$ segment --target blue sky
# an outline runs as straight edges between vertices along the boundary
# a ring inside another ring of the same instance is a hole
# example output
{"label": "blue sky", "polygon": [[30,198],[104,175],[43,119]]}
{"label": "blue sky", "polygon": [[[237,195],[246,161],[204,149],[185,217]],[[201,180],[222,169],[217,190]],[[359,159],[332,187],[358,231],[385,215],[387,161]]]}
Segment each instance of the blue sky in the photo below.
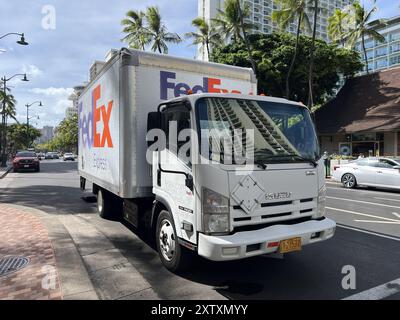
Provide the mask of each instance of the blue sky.
{"label": "blue sky", "polygon": [[[20,46],[14,42],[19,39],[13,35],[0,40],[0,76],[10,76],[16,73],[27,73],[31,81],[23,83],[17,79],[10,80],[10,86],[17,101],[17,112],[19,121],[26,122],[26,111],[25,104],[41,99],[45,107],[40,108],[36,106],[30,108],[30,115],[34,116],[38,115],[40,120],[30,120],[39,127],[46,125],[56,125],[63,119],[66,107],[70,106],[71,102],[67,99],[73,86],[88,80],[88,70],[93,60],[103,60],[106,53],[110,48],[119,48],[125,45],[120,40],[122,36],[120,22],[126,12],[130,9],[144,10],[148,5],[157,5],[169,30],[182,35],[192,29],[191,20],[197,16],[197,0],[53,0],[1,0],[0,5],[0,36],[9,32],[25,32],[29,46]],[[384,0],[378,0],[377,4],[380,9],[376,17],[391,17],[400,14],[400,1]],[[189,45],[191,41],[185,41],[178,45],[170,45],[170,54],[184,57],[193,58],[195,54],[195,47]],[[54,6],[55,12],[55,29],[44,29],[41,22],[45,16],[42,12],[46,5]],[[364,0],[366,6],[371,6],[372,0]]]}

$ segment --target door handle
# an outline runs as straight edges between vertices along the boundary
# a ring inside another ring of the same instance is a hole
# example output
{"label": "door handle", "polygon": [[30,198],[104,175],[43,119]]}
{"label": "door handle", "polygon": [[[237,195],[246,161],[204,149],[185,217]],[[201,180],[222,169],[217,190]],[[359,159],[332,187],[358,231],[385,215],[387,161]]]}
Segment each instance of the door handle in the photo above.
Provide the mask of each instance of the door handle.
{"label": "door handle", "polygon": [[377,173],[382,173],[382,171],[377,171]]}

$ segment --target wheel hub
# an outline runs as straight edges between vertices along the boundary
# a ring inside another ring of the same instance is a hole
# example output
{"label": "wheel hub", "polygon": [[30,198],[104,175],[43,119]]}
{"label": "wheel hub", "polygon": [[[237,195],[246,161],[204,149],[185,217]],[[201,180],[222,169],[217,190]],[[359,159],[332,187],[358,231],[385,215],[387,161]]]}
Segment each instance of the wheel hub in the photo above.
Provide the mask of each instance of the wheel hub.
{"label": "wheel hub", "polygon": [[347,187],[351,187],[353,186],[355,181],[354,182],[354,177],[350,175],[345,175],[343,178],[343,184]]}
{"label": "wheel hub", "polygon": [[163,256],[167,261],[171,261],[173,259],[175,252],[176,243],[175,238],[173,227],[169,221],[167,220],[163,220],[161,226],[159,236],[159,241],[161,252]]}

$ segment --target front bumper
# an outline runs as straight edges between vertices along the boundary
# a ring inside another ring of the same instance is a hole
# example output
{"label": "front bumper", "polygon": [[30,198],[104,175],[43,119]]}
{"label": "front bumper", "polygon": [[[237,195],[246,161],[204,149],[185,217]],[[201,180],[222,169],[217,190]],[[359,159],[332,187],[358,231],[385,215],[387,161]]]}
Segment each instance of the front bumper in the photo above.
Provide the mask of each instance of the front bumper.
{"label": "front bumper", "polygon": [[15,164],[14,163],[13,168],[19,170],[23,170],[38,169],[39,168],[39,164],[29,163],[31,164]]}
{"label": "front bumper", "polygon": [[272,243],[278,243],[282,240],[288,239],[296,237],[301,237],[302,246],[329,239],[334,235],[336,224],[333,220],[326,218],[322,220],[313,220],[292,225],[276,225],[257,230],[240,232],[231,235],[223,236],[211,236],[203,234],[199,234],[198,249],[198,254],[210,260],[217,261],[237,260],[253,256],[277,252],[279,245],[267,246]]}

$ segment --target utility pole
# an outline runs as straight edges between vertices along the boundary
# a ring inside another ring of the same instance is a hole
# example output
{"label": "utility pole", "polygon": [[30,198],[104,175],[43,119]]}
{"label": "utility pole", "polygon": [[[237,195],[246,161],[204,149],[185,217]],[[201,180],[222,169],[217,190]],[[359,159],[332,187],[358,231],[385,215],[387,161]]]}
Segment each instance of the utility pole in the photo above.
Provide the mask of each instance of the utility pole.
{"label": "utility pole", "polygon": [[3,83],[3,89],[4,97],[3,95],[2,116],[2,137],[1,142],[2,146],[1,159],[1,167],[6,167],[7,165],[7,155],[6,151],[7,145],[7,140],[6,133],[7,135],[6,120],[7,116],[6,112],[7,96],[7,87],[6,82],[17,76],[23,76],[22,82],[23,81],[29,81],[26,76],[26,74],[16,74],[9,78],[5,76],[1,79]]}
{"label": "utility pole", "polygon": [[27,104],[25,105],[27,109],[26,116],[26,121],[27,125],[26,129],[27,143],[27,148],[31,147],[30,146],[30,142],[29,125],[29,121],[31,118],[29,116],[29,108],[35,104],[35,103],[39,103],[39,107],[43,106],[41,101],[36,101],[30,104]]}

